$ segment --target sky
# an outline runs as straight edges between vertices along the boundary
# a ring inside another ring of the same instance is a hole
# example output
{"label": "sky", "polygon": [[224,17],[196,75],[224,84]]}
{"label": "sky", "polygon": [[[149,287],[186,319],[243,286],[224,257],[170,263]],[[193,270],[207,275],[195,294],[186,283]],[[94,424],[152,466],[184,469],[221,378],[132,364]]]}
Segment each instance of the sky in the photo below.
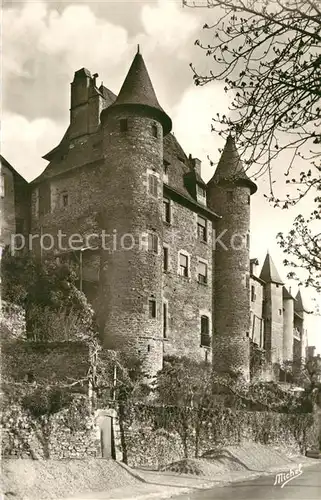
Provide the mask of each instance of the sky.
{"label": "sky", "polygon": [[[206,182],[214,173],[207,156],[217,162],[223,144],[221,139],[211,131],[211,118],[218,113],[228,114],[229,99],[224,91],[224,83],[214,82],[202,87],[195,87],[190,62],[201,72],[206,72],[211,66],[211,61],[200,48],[194,45],[195,40],[205,38],[202,28],[205,23],[213,24],[216,15],[213,10],[183,8],[179,0],[111,0],[92,1],[88,0],[68,1],[3,0],[2,25],[2,138],[1,153],[28,180],[35,178],[48,164],[41,157],[59,143],[69,123],[70,85],[75,71],[83,67],[99,75],[98,80],[117,94],[139,44],[160,104],[173,120],[173,131],[186,153],[202,160],[202,176]],[[258,191],[252,198],[251,257],[257,257],[261,266],[268,249],[286,284],[296,291],[296,283],[287,281],[282,261],[285,257],[276,242],[276,233],[289,231],[295,216],[299,213],[308,214],[312,206],[307,199],[289,210],[274,209],[263,196],[270,193],[267,178],[258,180]],[[308,345],[315,345],[321,354],[321,318],[309,316]],[[280,175],[275,178],[275,191],[281,195],[285,192],[285,178]],[[312,291],[303,289],[303,295],[309,304],[314,297],[321,306],[321,298]]]}

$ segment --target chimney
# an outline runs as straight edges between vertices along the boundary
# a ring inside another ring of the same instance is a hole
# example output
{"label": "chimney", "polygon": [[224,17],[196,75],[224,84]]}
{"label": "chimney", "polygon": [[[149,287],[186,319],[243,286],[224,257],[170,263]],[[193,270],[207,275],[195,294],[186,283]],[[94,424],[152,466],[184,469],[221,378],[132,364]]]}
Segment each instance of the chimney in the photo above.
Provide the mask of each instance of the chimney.
{"label": "chimney", "polygon": [[88,106],[90,86],[92,81],[91,73],[88,69],[83,68],[75,72],[73,81],[71,84],[71,96],[70,119],[70,130],[69,128],[70,138],[72,139],[85,134],[88,133]]}
{"label": "chimney", "polygon": [[254,276],[257,276],[257,268],[259,264],[259,262],[257,258],[252,258],[254,259],[250,259],[250,274]]}
{"label": "chimney", "polygon": [[98,73],[94,73],[92,78],[93,82],[93,84],[96,88],[96,81],[99,75]]}
{"label": "chimney", "polygon": [[201,161],[197,158],[192,158],[190,154],[190,158],[192,165],[193,168],[198,175],[201,176]]}

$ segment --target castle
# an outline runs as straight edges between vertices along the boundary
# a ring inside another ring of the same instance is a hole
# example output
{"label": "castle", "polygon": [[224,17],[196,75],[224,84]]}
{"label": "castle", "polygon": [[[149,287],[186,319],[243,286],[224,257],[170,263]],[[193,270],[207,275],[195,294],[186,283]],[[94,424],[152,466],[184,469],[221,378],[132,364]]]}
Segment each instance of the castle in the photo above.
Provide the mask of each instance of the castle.
{"label": "castle", "polygon": [[60,143],[43,157],[50,162],[43,173],[29,184],[18,175],[8,162],[2,159],[1,196],[3,219],[2,243],[7,245],[13,232],[24,235],[31,250],[41,256],[51,252],[61,261],[72,260],[77,263],[79,271],[79,285],[93,305],[97,313],[103,346],[141,356],[149,373],[153,375],[161,368],[164,355],[184,356],[211,361],[218,372],[236,371],[248,380],[250,375],[250,345],[261,349],[269,364],[281,366],[284,361],[305,357],[307,345],[306,318],[307,311],[300,294],[294,298],[284,285],[269,254],[258,277],[256,259],[250,260],[250,215],[251,197],[257,190],[255,183],[247,176],[231,135],[227,140],[215,173],[207,185],[201,178],[201,161],[185,153],[171,132],[172,121],[159,104],[142,56],[138,49],[118,96],[104,86],[97,87],[97,76],[84,68],[76,71],[71,87],[70,123]]}

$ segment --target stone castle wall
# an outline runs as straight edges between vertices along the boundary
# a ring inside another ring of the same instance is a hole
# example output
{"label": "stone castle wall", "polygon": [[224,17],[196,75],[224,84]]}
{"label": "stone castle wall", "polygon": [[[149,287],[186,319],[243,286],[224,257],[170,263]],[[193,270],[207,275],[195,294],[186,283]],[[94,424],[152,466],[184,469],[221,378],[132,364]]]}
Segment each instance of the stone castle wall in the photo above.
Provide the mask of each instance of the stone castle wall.
{"label": "stone castle wall", "polygon": [[[193,357],[198,360],[205,360],[208,349],[201,346],[201,315],[209,317],[209,331],[212,332],[212,282],[213,278],[212,255],[212,222],[207,219],[207,242],[199,241],[197,234],[197,213],[171,200],[171,224],[164,223],[164,242],[168,247],[169,264],[167,271],[163,273],[163,294],[168,306],[168,330],[164,346],[164,354]],[[178,272],[179,251],[184,251],[189,257],[189,277],[180,276]],[[207,263],[208,279],[206,284],[198,283],[198,260]],[[209,361],[211,356],[208,354]]]}

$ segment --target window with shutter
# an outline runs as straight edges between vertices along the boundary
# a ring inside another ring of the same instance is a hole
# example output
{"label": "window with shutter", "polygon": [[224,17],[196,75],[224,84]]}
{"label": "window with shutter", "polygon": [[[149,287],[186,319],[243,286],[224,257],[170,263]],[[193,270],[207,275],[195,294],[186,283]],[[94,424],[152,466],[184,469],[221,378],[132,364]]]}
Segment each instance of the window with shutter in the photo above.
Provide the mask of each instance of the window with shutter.
{"label": "window with shutter", "polygon": [[179,273],[181,276],[188,277],[188,258],[187,256],[183,254],[179,254]]}
{"label": "window with shutter", "polygon": [[206,347],[210,347],[210,339],[209,324],[209,320],[208,316],[202,315],[201,318],[201,346]]}
{"label": "window with shutter", "polygon": [[198,281],[199,283],[206,284],[207,282],[207,264],[202,262],[199,262],[198,265]]}

